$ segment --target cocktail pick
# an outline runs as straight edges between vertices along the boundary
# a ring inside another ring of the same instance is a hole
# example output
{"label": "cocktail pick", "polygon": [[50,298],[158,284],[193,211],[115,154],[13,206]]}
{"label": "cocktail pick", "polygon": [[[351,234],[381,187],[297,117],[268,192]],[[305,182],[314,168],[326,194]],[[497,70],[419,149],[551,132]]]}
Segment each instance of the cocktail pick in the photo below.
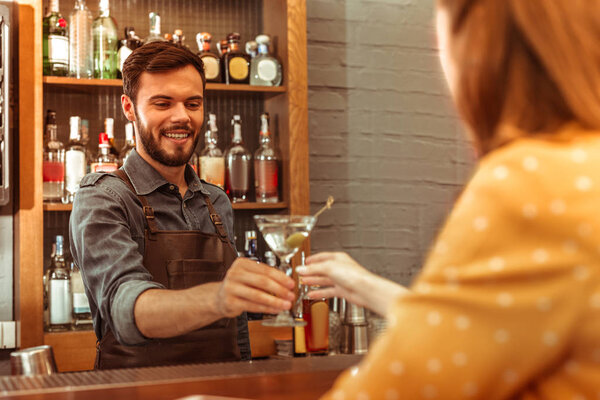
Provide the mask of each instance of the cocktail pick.
{"label": "cocktail pick", "polygon": [[332,205],[334,202],[334,197],[330,195],[331,196],[328,196],[326,203],[314,216],[316,218],[326,210],[330,209]]}

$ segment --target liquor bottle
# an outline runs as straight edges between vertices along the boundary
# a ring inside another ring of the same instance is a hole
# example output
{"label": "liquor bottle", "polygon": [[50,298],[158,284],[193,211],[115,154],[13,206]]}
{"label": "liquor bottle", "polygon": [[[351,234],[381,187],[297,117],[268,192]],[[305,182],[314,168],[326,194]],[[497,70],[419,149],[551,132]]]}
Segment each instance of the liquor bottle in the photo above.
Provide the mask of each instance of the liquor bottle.
{"label": "liquor bottle", "polygon": [[[307,324],[304,328],[306,341],[306,349],[308,353],[315,355],[326,355],[329,350],[329,306],[326,298],[316,299],[311,299],[304,297],[302,301],[302,311],[303,317]],[[315,286],[311,286],[309,290],[315,290],[319,288]]]}
{"label": "liquor bottle", "polygon": [[172,38],[173,38],[173,42],[178,45],[186,48],[189,49],[189,47],[185,42],[185,36],[183,33],[182,29],[175,29]]}
{"label": "liquor bottle", "polygon": [[251,56],[240,50],[240,33],[231,33],[226,37],[229,43],[228,47],[228,51],[224,56],[225,74],[224,72],[225,83],[229,84],[238,83],[245,84],[249,83],[250,69],[250,64]]}
{"label": "liquor bottle", "polygon": [[114,18],[110,16],[109,0],[100,0],[99,8],[100,12],[99,15],[93,22],[94,64],[94,77],[101,79],[116,79],[117,75],[117,51],[118,41],[117,26]]}
{"label": "liquor bottle", "polygon": [[248,201],[248,193],[250,185],[250,163],[252,157],[250,153],[245,147],[242,139],[241,122],[241,117],[235,114],[232,120],[233,132],[232,143],[225,153],[226,173],[226,192],[234,203],[239,202],[244,202]]}
{"label": "liquor bottle", "polygon": [[225,56],[229,51],[229,44],[227,40],[228,39],[224,39],[220,41],[216,43],[216,44],[220,58],[220,66],[221,82],[225,82],[225,76],[226,72],[225,67]]}
{"label": "liquor bottle", "polygon": [[274,145],[269,127],[269,113],[263,113],[260,117],[261,121],[260,140],[260,146],[255,153],[254,160],[254,173],[255,179],[256,201],[264,203],[275,203],[279,201],[278,189],[279,185],[278,179],[279,175],[279,165],[281,158],[278,150]]}
{"label": "liquor bottle", "polygon": [[48,288],[48,306],[49,312],[48,331],[62,331],[70,329],[72,321],[72,308],[70,280],[70,275],[65,261],[64,248],[64,239],[62,235],[57,235],[55,241],[55,251],[51,258],[51,264],[48,270],[47,280]]}
{"label": "liquor bottle", "polygon": [[117,55],[117,78],[122,79],[122,71],[123,65],[128,56],[136,49],[142,45],[140,38],[136,35],[133,27],[125,27],[125,37],[120,42],[121,44],[118,50]]}
{"label": "liquor bottle", "polygon": [[221,82],[222,80],[221,74],[220,59],[217,55],[211,52],[211,44],[212,36],[206,32],[197,33],[196,40],[198,45],[199,51],[198,55],[203,62],[205,74],[205,78],[207,82]]}
{"label": "liquor bottle", "polygon": [[74,262],[71,262],[71,276],[72,298],[72,311],[73,329],[78,330],[93,329],[92,322],[91,311],[89,301],[85,293],[84,285],[80,269]]}
{"label": "liquor bottle", "polygon": [[245,232],[245,244],[244,248],[245,252],[245,257],[255,261],[260,261],[258,256],[257,241],[257,236],[256,231],[250,230]]}
{"label": "liquor bottle", "polygon": [[116,147],[115,143],[114,130],[114,119],[112,118],[105,118],[104,121],[104,131],[107,135],[109,140],[110,148],[110,153],[117,159],[119,158],[119,154],[120,154]]}
{"label": "liquor bottle", "polygon": [[71,77],[80,78],[93,78],[93,49],[92,26],[92,15],[87,6],[84,0],[76,0],[75,6],[70,15],[69,35],[70,39],[69,64],[69,72]]}
{"label": "liquor bottle", "polygon": [[74,199],[75,194],[79,188],[79,184],[81,180],[85,175],[87,171],[86,153],[81,141],[80,129],[81,121],[80,117],[76,116],[72,116],[70,119],[70,137],[68,146],[65,155],[65,189],[63,199],[63,203],[72,203]]}
{"label": "liquor bottle", "polygon": [[149,43],[157,41],[166,41],[161,34],[161,18],[159,14],[154,12],[149,12],[149,34],[144,43]]}
{"label": "liquor bottle", "polygon": [[216,123],[216,115],[211,113],[209,116],[208,128],[205,134],[205,146],[200,155],[200,162],[199,166],[200,174],[200,178],[207,182],[218,186],[224,189],[225,173],[225,162],[222,151],[218,148],[218,131]]}
{"label": "liquor bottle", "polygon": [[46,131],[47,141],[44,148],[43,165],[43,200],[47,202],[61,202],[64,188],[64,159],[65,155],[63,143],[58,140],[57,137],[56,112],[48,109],[46,119]]}
{"label": "liquor bottle", "polygon": [[91,164],[91,172],[110,172],[114,171],[118,169],[118,165],[115,156],[111,154],[110,149],[110,145],[107,133],[103,132],[99,134],[98,156],[96,158],[95,162]]}
{"label": "liquor bottle", "polygon": [[69,72],[69,46],[67,22],[62,16],[59,10],[59,0],[50,0],[47,14],[43,19],[43,74],[55,76],[67,76]]}
{"label": "liquor bottle", "polygon": [[131,153],[134,148],[135,150],[135,140],[133,122],[128,122],[125,126],[125,135],[126,141],[125,145],[121,151],[119,159],[119,165],[124,165],[124,164]]}
{"label": "liquor bottle", "polygon": [[281,85],[283,76],[282,72],[281,63],[274,57],[269,54],[270,37],[267,35],[260,35],[256,37],[256,41],[258,44],[258,55],[252,59],[251,63],[250,82],[251,85],[264,86],[277,86]]}

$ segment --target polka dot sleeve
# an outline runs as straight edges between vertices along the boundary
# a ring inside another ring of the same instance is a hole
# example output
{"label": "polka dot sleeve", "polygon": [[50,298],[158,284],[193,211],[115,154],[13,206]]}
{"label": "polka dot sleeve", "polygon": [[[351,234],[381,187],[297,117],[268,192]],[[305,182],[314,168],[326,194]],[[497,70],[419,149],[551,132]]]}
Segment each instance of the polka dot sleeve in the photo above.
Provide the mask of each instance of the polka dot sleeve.
{"label": "polka dot sleeve", "polygon": [[325,399],[445,399],[452,398],[503,399],[512,398],[545,399],[597,398],[600,393],[600,322],[600,281],[599,277],[600,225],[600,160],[600,140],[585,138],[586,146],[577,141],[557,144],[540,141],[524,140],[495,152],[483,160],[439,235],[421,275],[413,286],[412,293],[397,302],[388,317],[388,330],[371,348],[369,354],[357,368],[345,372]]}

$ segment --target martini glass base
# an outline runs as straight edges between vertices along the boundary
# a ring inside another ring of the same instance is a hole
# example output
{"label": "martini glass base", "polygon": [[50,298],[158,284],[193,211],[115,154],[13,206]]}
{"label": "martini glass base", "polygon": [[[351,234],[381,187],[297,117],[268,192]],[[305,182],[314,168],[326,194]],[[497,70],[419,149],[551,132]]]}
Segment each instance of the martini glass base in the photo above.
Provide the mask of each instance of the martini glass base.
{"label": "martini glass base", "polygon": [[297,321],[289,314],[278,314],[276,317],[268,319],[263,320],[262,323],[263,326],[278,327],[297,327],[295,326],[301,327],[306,325],[306,321]]}

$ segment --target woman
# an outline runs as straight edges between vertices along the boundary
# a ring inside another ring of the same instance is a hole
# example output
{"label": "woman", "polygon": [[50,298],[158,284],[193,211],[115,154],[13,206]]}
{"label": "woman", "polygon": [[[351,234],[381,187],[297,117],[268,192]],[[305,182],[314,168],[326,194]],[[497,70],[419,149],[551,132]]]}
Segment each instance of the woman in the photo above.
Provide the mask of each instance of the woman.
{"label": "woman", "polygon": [[432,249],[423,271],[410,290],[371,274],[343,253],[321,253],[307,259],[307,267],[298,269],[306,283],[328,286],[310,296],[340,296],[388,316],[388,331],[375,344],[359,367],[344,374],[325,399],[416,399],[427,398],[532,399],[599,399],[600,395],[600,11],[597,0],[439,0],[437,16],[441,62],[454,100],[481,157],[477,170],[460,197]]}

